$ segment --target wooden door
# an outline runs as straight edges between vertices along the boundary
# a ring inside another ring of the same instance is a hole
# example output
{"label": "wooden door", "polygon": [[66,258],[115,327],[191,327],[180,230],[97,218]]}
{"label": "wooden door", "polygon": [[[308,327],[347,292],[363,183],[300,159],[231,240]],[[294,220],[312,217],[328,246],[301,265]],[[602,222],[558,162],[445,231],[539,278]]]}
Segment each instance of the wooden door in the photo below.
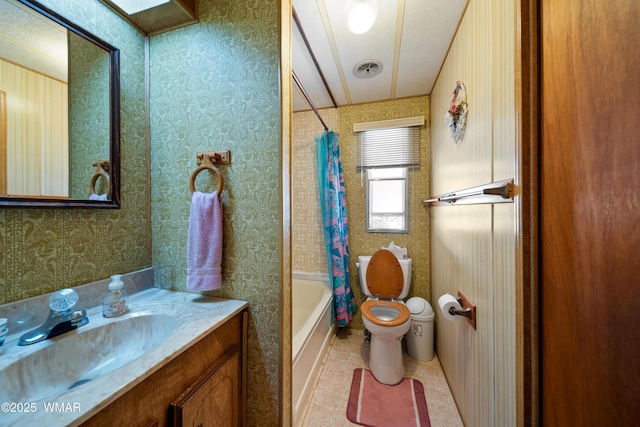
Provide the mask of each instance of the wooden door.
{"label": "wooden door", "polygon": [[541,317],[540,321],[541,419],[543,426],[584,426],[637,425],[640,415],[640,56],[637,46],[640,41],[640,0],[541,0],[542,139],[541,144]]}

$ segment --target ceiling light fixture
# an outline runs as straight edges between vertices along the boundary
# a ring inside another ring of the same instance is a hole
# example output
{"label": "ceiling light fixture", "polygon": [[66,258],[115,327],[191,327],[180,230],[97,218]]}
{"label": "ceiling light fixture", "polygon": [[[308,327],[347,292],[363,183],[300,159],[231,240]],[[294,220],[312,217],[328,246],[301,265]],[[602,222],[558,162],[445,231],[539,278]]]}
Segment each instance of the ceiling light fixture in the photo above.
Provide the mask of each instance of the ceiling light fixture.
{"label": "ceiling light fixture", "polygon": [[115,4],[121,9],[129,15],[131,15],[169,2],[171,0],[110,0]]}
{"label": "ceiling light fixture", "polygon": [[363,34],[370,30],[376,20],[377,14],[377,4],[376,0],[349,0],[346,2],[345,9],[347,27],[353,34]]}

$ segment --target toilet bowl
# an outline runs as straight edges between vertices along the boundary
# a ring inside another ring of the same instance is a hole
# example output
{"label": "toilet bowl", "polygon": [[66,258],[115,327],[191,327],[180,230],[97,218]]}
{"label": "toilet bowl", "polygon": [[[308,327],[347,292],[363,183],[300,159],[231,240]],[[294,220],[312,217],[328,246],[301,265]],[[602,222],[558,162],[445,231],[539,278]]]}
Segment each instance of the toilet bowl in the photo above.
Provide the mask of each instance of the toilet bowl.
{"label": "toilet bowl", "polygon": [[399,383],[404,378],[404,367],[402,349],[402,338],[408,331],[410,327],[410,312],[401,300],[408,294],[411,277],[411,259],[399,260],[392,252],[385,250],[379,250],[372,256],[358,256],[358,263],[361,286],[368,298],[361,306],[362,319],[365,327],[371,334],[371,340],[369,360],[369,368],[376,379],[383,384],[393,385]]}
{"label": "toilet bowl", "polygon": [[364,325],[371,335],[369,362],[369,367],[375,378],[381,383],[392,385],[399,383],[404,378],[404,367],[402,349],[402,338],[410,328],[410,313],[406,306],[400,303],[377,300],[367,300],[361,305]]}

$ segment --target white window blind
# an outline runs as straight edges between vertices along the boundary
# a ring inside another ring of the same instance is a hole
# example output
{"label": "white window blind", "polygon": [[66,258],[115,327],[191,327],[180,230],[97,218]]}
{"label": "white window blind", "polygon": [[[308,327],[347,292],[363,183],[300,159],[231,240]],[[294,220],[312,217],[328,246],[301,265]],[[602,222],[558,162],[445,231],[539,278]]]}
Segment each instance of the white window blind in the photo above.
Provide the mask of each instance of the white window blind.
{"label": "white window blind", "polygon": [[[420,162],[420,155],[419,151],[420,143],[420,129],[418,125],[395,127],[376,128],[382,126],[380,123],[389,123],[387,122],[374,122],[370,129],[361,130],[357,135],[358,155],[358,168],[362,169],[378,167],[404,167],[419,166]],[[422,123],[424,123],[424,118],[421,117]],[[353,127],[357,129],[357,125]]]}

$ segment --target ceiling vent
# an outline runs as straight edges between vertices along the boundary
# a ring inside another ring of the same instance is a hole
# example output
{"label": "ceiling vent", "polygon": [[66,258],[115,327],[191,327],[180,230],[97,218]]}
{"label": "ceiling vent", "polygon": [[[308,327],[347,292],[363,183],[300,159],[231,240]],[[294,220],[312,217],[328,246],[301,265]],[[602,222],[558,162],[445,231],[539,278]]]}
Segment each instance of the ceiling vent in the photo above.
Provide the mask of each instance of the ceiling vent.
{"label": "ceiling vent", "polygon": [[353,69],[353,73],[356,77],[364,79],[374,77],[382,71],[383,67],[382,63],[380,61],[372,59],[362,61],[355,65]]}

